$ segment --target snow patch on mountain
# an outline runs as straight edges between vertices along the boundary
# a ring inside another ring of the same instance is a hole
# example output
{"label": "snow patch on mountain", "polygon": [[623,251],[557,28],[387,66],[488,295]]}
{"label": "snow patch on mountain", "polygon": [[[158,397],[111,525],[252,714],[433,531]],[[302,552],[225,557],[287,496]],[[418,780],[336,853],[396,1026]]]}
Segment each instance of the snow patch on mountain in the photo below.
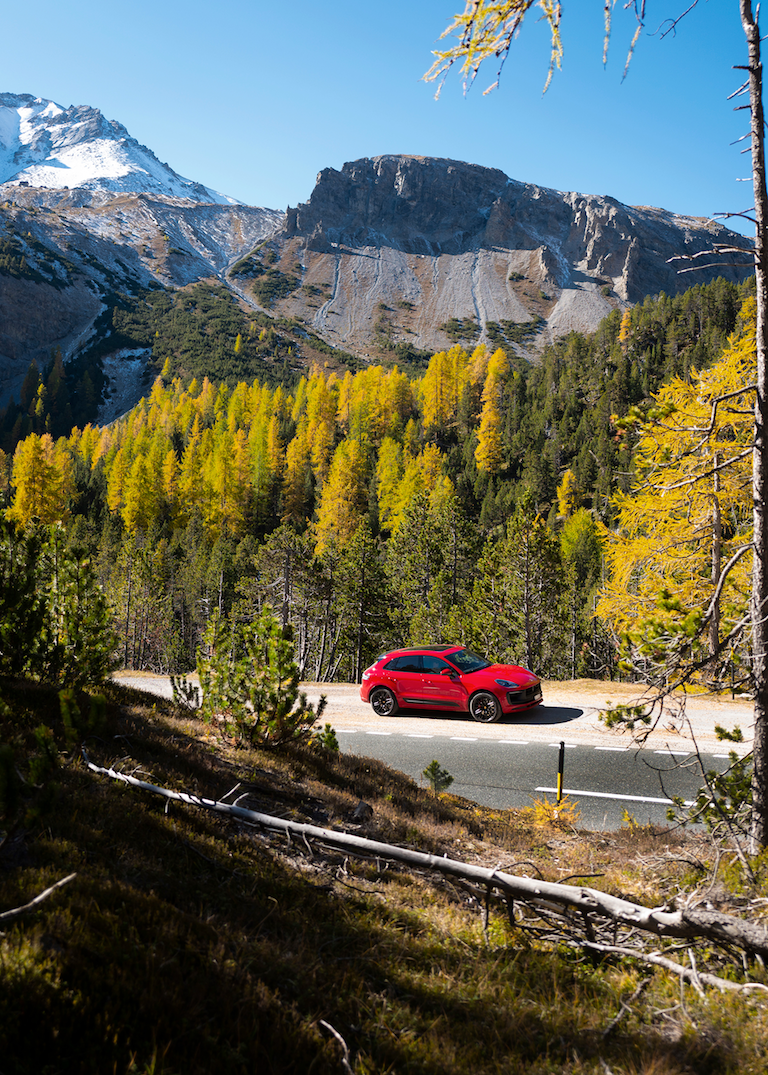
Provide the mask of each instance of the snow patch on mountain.
{"label": "snow patch on mountain", "polygon": [[241,204],[234,199],[180,176],[166,164],[160,162],[151,150],[137,142],[119,122],[106,120],[99,110],[88,106],[72,106],[64,108],[52,101],[25,94],[0,93],[0,183],[61,190],[75,188],[123,193],[149,193],[185,199],[197,203],[231,205]]}

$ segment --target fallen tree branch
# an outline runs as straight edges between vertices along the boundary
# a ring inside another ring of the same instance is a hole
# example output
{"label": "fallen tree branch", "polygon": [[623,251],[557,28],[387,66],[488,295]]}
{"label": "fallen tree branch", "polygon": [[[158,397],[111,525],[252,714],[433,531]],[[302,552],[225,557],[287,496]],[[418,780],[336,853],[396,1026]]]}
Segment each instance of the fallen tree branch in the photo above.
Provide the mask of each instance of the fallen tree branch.
{"label": "fallen tree branch", "polygon": [[737,983],[703,971],[698,971],[695,967],[687,968],[657,953],[650,953],[620,946],[588,942],[568,942],[575,946],[598,954],[613,954],[628,958],[638,959],[651,964],[660,966],[680,976],[695,985],[700,983],[717,987],[722,991],[747,991],[762,990],[768,992],[768,986],[758,983]]}
{"label": "fallen tree branch", "polygon": [[630,1005],[638,999],[647,987],[652,979],[649,977],[641,980],[632,994],[627,1001],[620,1000],[620,1008],[618,1013],[602,1033],[604,1039],[611,1035],[625,1015],[631,1012]]}
{"label": "fallen tree branch", "polygon": [[0,922],[8,921],[31,909],[40,903],[56,890],[74,879],[78,874],[73,873],[55,883],[37,896],[26,905],[0,913]]}
{"label": "fallen tree branch", "polygon": [[353,1070],[349,1062],[350,1053],[346,1042],[340,1033],[329,1023],[325,1020],[320,1019],[319,1022],[320,1025],[327,1029],[340,1044],[343,1052],[342,1063],[343,1070],[349,1075],[353,1075]]}
{"label": "fallen tree branch", "polygon": [[[736,945],[754,954],[768,959],[768,930],[761,924],[742,920],[733,916],[687,907],[680,910],[668,910],[666,906],[649,908],[595,889],[521,877],[451,859],[379,842],[345,832],[287,820],[188,793],[172,791],[91,762],[83,750],[87,765],[92,771],[161,796],[230,816],[263,828],[318,842],[336,850],[397,861],[409,866],[480,883],[486,889],[496,888],[506,896],[525,901],[541,911],[571,909],[664,938],[696,939],[705,938],[715,943]],[[671,964],[676,973],[681,973],[678,964]]]}

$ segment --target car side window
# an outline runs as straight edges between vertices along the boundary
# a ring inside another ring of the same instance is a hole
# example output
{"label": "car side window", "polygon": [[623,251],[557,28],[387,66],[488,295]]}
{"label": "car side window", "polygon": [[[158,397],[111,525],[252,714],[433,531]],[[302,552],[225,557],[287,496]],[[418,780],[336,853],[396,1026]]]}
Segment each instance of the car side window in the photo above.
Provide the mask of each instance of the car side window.
{"label": "car side window", "polygon": [[450,665],[439,657],[424,654],[422,657],[422,665],[425,672],[435,674],[439,674],[446,669],[450,669]]}
{"label": "car side window", "polygon": [[390,671],[413,672],[422,672],[421,657],[418,655],[401,655],[387,663],[385,668]]}

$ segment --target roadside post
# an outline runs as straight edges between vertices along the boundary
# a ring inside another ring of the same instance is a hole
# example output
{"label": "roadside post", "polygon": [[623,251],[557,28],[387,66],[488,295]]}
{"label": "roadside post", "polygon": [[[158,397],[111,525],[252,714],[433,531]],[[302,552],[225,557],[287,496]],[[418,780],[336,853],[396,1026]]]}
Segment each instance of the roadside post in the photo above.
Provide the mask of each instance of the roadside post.
{"label": "roadside post", "polygon": [[560,805],[563,795],[563,778],[564,770],[565,742],[560,740],[559,751],[558,771],[557,780],[557,805]]}

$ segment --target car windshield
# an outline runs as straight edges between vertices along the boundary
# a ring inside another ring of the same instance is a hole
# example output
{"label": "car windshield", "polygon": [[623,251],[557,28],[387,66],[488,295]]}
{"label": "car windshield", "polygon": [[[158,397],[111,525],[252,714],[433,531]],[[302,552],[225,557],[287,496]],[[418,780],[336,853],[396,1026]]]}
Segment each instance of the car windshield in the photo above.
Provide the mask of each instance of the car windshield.
{"label": "car windshield", "polygon": [[463,673],[469,673],[490,667],[490,662],[484,658],[467,649],[463,649],[446,655],[447,659],[457,667]]}

